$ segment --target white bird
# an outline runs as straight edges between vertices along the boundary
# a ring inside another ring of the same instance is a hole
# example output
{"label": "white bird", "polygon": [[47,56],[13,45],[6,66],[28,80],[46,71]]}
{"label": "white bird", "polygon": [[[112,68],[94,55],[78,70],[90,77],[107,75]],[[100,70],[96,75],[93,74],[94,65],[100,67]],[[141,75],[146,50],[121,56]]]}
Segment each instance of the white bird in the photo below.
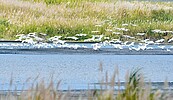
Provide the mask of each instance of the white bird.
{"label": "white bird", "polygon": [[95,50],[99,50],[100,49],[102,45],[98,43],[94,43],[96,44],[92,44],[93,49]]}
{"label": "white bird", "polygon": [[104,47],[105,46],[110,44],[110,42],[106,40],[107,41],[105,41],[102,43]]}
{"label": "white bird", "polygon": [[161,39],[154,42],[158,43],[162,43],[166,40],[163,39]]}
{"label": "white bird", "polygon": [[104,37],[105,40],[109,40],[111,38],[109,37]]}
{"label": "white bird", "polygon": [[128,26],[128,24],[122,24],[122,26]]}
{"label": "white bird", "polygon": [[84,35],[84,37],[88,35],[86,34],[77,34],[74,36],[83,37]]}
{"label": "white bird", "polygon": [[47,40],[54,42],[54,41],[58,41],[62,36],[55,36],[50,38]]}
{"label": "white bird", "polygon": [[66,41],[60,40],[56,40],[58,41],[53,41],[53,43],[58,44],[63,44],[61,45],[65,44]]}
{"label": "white bird", "polygon": [[90,31],[93,33],[99,33],[101,31]]}
{"label": "white bird", "polygon": [[44,41],[44,39],[36,36],[34,39],[38,42],[40,42]]}
{"label": "white bird", "polygon": [[118,39],[114,39],[110,41],[110,43],[121,44],[123,42]]}
{"label": "white bird", "polygon": [[18,37],[19,40],[25,39],[29,37],[23,34],[19,34],[15,36]]}
{"label": "white bird", "polygon": [[139,51],[140,50],[139,46],[138,48],[132,47],[133,50]]}
{"label": "white bird", "polygon": [[71,37],[66,37],[66,39],[78,40],[79,38],[73,36]]}
{"label": "white bird", "polygon": [[140,43],[138,44],[142,46],[143,44],[144,43]]}
{"label": "white bird", "polygon": [[166,49],[166,51],[170,52],[171,50],[170,49]]}
{"label": "white bird", "polygon": [[130,24],[135,27],[138,25],[134,24]]}
{"label": "white bird", "polygon": [[111,44],[115,47],[113,48],[119,49],[123,49],[123,46],[119,44]]}
{"label": "white bird", "polygon": [[154,29],[156,30],[152,30],[152,32],[156,33],[160,33],[162,31],[158,29]]}
{"label": "white bird", "polygon": [[147,33],[137,33],[137,35],[142,36],[143,36]]}
{"label": "white bird", "polygon": [[39,33],[40,35],[44,36],[48,35],[44,33]]}
{"label": "white bird", "polygon": [[119,32],[112,32],[112,34],[118,35],[122,34]]}
{"label": "white bird", "polygon": [[151,47],[148,47],[145,49],[149,50],[153,50],[155,48]]}
{"label": "white bird", "polygon": [[128,41],[126,41],[122,44],[126,45],[130,42]]}
{"label": "white bird", "polygon": [[76,49],[80,48],[81,46],[77,44],[73,45],[72,44],[71,48]]}
{"label": "white bird", "polygon": [[116,30],[123,31],[129,31],[129,29],[123,28],[116,28]]}
{"label": "white bird", "polygon": [[169,43],[173,41],[173,36],[172,38],[168,40],[168,44]]}
{"label": "white bird", "polygon": [[121,35],[125,38],[134,39],[136,37],[132,37],[128,35]]}
{"label": "white bird", "polygon": [[155,43],[152,41],[146,41],[145,43],[149,45],[151,45]]}
{"label": "white bird", "polygon": [[34,43],[36,43],[32,38],[28,38],[22,41],[22,43],[36,44]]}
{"label": "white bird", "polygon": [[141,40],[141,42],[147,43],[145,42],[149,41],[149,39],[144,39],[146,40]]}
{"label": "white bird", "polygon": [[126,46],[130,47],[135,45],[135,42],[132,42],[128,45]]}
{"label": "white bird", "polygon": [[108,32],[112,32],[114,30],[110,29],[104,29]]}
{"label": "white bird", "polygon": [[34,38],[36,36],[36,32],[32,33],[30,33],[29,32],[28,37],[30,37]]}
{"label": "white bird", "polygon": [[89,48],[87,46],[83,45],[80,47],[85,48]]}
{"label": "white bird", "polygon": [[143,45],[137,47],[141,49],[141,50],[145,50],[147,48],[147,44]]}
{"label": "white bird", "polygon": [[132,48],[130,47],[127,49],[132,50]]}
{"label": "white bird", "polygon": [[158,46],[158,48],[165,49],[165,46]]}
{"label": "white bird", "polygon": [[92,35],[92,38],[88,39],[85,39],[84,42],[99,41],[101,41],[101,40],[103,37],[103,35]]}

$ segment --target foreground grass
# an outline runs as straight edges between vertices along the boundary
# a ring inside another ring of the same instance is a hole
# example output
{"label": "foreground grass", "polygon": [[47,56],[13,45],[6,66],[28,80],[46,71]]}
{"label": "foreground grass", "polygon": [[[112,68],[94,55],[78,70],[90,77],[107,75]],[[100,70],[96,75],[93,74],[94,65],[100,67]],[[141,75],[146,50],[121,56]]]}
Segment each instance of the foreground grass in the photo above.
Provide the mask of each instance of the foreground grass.
{"label": "foreground grass", "polygon": [[[107,73],[105,77],[102,77],[100,87],[101,87],[101,90],[96,90],[92,91],[88,89],[89,90],[84,91],[84,95],[81,91],[81,95],[78,93],[77,97],[75,93],[76,92],[70,92],[70,89],[68,92],[58,91],[57,90],[59,87],[61,82],[57,83],[57,87],[53,87],[55,86],[52,81],[51,81],[49,85],[46,85],[43,80],[42,82],[41,80],[40,84],[33,85],[30,89],[22,91],[21,92],[20,94],[15,91],[6,93],[6,95],[0,95],[1,100],[172,100],[172,95],[170,91],[165,91],[157,90],[153,91],[150,84],[145,84],[144,81],[143,75],[138,71],[140,70],[136,70],[130,73],[127,73],[126,77],[126,81],[125,88],[122,92],[120,85],[120,81],[118,77],[118,71],[115,71],[115,72],[109,80],[107,75]],[[170,89],[168,88],[168,84],[166,81],[165,83],[165,89]],[[118,91],[114,91],[114,87],[118,87],[119,89]],[[107,87],[103,89],[102,89],[105,85]],[[118,83],[117,85],[114,83]]]}
{"label": "foreground grass", "polygon": [[[139,1],[141,2],[135,1],[122,1],[100,0],[80,0],[76,1],[72,0],[67,2],[67,0],[0,0],[0,38],[14,40],[16,34],[27,34],[32,32],[45,33],[47,34],[47,38],[57,35],[61,35],[63,39],[68,36],[74,36],[81,33],[89,35],[83,38],[80,38],[79,41],[82,41],[87,38],[90,38],[93,33],[98,35],[102,34],[106,37],[107,35],[111,39],[123,39],[122,35],[113,34],[116,32],[120,32],[122,34],[133,36],[136,36],[137,33],[146,33],[144,37],[145,38],[158,39],[163,38],[167,40],[171,38],[173,34],[154,34],[151,30],[158,29],[168,31],[173,31],[173,3],[169,2],[153,2]],[[129,30],[127,31],[121,30],[117,30],[117,28],[125,28]]]}

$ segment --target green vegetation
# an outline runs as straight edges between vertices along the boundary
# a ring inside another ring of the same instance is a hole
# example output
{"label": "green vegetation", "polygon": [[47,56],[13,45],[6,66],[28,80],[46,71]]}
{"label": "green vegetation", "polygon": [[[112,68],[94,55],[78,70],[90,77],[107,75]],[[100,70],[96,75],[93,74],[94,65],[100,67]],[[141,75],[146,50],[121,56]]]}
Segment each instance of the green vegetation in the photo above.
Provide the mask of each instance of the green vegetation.
{"label": "green vegetation", "polygon": [[[172,33],[158,34],[154,34],[151,30],[159,29],[163,31],[173,31],[173,2],[157,2],[135,1],[130,1],[122,0],[124,1],[114,0],[70,0],[11,0],[0,0],[0,38],[14,40],[16,39],[15,34],[27,34],[33,32],[42,33],[46,33],[48,38],[52,36],[59,35],[63,36],[62,39],[68,36],[74,36],[81,33],[88,34],[88,37],[79,39],[80,42],[87,38],[91,37],[91,35],[96,34],[98,35],[103,34],[106,38],[106,36],[111,37],[110,39],[117,39],[125,40],[121,35],[129,35],[137,38],[131,41],[138,41],[138,39],[143,39],[143,37],[136,36],[137,33],[146,33],[144,38],[149,38],[154,40],[163,38],[167,40],[173,37]],[[128,29],[127,31],[121,30],[117,30],[117,28],[123,28]],[[112,32],[120,32],[120,35],[115,34]],[[92,31],[98,31],[97,33],[93,33]]]}

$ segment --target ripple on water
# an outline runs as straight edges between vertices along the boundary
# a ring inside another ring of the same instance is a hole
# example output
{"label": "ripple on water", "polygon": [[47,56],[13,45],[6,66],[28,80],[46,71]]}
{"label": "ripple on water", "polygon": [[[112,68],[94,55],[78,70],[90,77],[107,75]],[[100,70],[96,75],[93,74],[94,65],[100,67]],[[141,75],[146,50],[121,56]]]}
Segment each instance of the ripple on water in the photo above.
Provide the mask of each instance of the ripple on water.
{"label": "ripple on water", "polygon": [[[146,80],[151,79],[152,82],[164,81],[167,77],[169,82],[173,80],[173,72],[172,74],[173,66],[172,68],[173,63],[171,59],[173,59],[173,55],[93,55],[61,55],[57,54],[37,55],[26,55],[22,54],[18,55],[12,54],[7,55],[3,53],[0,57],[0,62],[1,66],[0,71],[1,71],[0,76],[0,82],[4,82],[6,83],[10,82],[11,77],[11,73],[13,73],[14,83],[24,83],[28,77],[36,77],[39,73],[40,75],[40,79],[42,79],[49,80],[52,73],[53,73],[54,77],[54,81],[62,80],[62,84],[64,88],[68,85],[80,84],[94,83],[98,83],[100,78],[99,65],[100,62],[104,63],[103,64],[103,70],[104,76],[106,71],[108,71],[109,75],[110,78],[116,66],[118,66],[120,75],[119,76],[120,80],[123,81],[127,70],[130,70],[134,68],[141,68],[142,66],[142,71],[147,78],[146,79]],[[78,87],[74,86],[76,88],[80,88],[80,85]]]}

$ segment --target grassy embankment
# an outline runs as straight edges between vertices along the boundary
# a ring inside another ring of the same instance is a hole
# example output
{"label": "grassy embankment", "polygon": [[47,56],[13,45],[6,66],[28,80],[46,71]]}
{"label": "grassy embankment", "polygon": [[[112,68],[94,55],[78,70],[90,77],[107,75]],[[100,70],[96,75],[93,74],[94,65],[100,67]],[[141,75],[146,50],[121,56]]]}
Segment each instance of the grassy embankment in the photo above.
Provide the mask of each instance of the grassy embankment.
{"label": "grassy embankment", "polygon": [[[27,34],[33,32],[40,32],[48,34],[47,38],[57,35],[61,35],[63,39],[68,36],[74,36],[79,33],[88,34],[88,36],[79,38],[79,41],[82,41],[87,38],[90,38],[92,34],[104,34],[104,36],[108,36],[112,39],[119,39],[123,40],[122,34],[127,35],[134,36],[138,38],[144,38],[136,35],[138,33],[146,33],[144,37],[146,38],[157,39],[164,38],[167,40],[171,38],[173,34],[166,34],[168,33],[163,34],[157,33],[159,34],[154,34],[151,30],[157,29],[169,31],[173,31],[173,3],[169,2],[148,2],[144,1],[144,2],[133,1],[105,0],[69,0],[71,1],[65,0],[0,0],[0,38],[14,40],[16,34]],[[130,29],[127,31],[117,30],[116,28],[123,28]],[[120,32],[120,35],[114,34],[116,32]],[[137,42],[137,39],[133,40]]]}

